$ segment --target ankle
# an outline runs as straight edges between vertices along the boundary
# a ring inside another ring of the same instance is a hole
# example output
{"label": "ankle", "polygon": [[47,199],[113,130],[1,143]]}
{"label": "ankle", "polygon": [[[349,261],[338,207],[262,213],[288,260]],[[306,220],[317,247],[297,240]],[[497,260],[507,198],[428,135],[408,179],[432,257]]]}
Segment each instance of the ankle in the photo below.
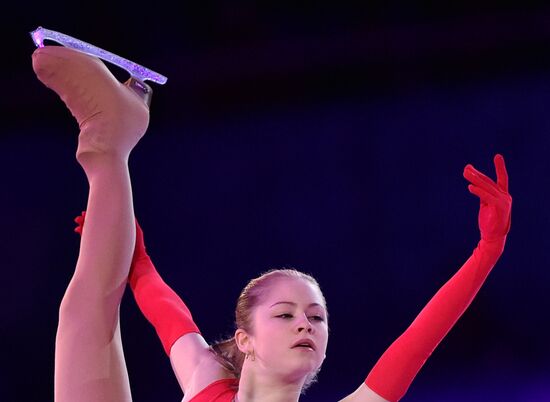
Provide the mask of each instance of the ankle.
{"label": "ankle", "polygon": [[105,175],[111,175],[116,171],[124,172],[128,172],[128,155],[123,155],[119,153],[111,152],[88,152],[77,153],[77,160],[83,169],[89,181],[91,181],[98,177]]}

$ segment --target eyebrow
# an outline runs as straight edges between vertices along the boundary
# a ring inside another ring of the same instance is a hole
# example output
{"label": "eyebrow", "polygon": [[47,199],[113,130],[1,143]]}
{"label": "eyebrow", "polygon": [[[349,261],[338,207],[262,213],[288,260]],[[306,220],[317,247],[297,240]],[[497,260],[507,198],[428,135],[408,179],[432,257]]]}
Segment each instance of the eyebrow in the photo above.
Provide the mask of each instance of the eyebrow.
{"label": "eyebrow", "polygon": [[[288,304],[293,306],[297,306],[297,303],[288,301],[280,301],[271,305],[270,308],[280,304]],[[312,303],[308,305],[308,309],[310,307],[320,306],[319,307],[323,308],[325,307],[318,303]]]}

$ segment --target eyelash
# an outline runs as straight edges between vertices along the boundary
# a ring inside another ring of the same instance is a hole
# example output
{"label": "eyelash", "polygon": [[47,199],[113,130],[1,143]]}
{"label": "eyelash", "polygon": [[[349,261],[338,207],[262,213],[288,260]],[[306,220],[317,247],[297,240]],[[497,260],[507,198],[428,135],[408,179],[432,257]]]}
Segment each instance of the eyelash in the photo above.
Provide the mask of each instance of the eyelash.
{"label": "eyelash", "polygon": [[[286,313],[275,316],[278,318],[289,319],[293,318],[293,315],[291,314]],[[309,318],[315,320],[313,321],[317,321],[321,322],[325,320],[324,319],[322,316],[317,315],[314,315],[309,317]]]}

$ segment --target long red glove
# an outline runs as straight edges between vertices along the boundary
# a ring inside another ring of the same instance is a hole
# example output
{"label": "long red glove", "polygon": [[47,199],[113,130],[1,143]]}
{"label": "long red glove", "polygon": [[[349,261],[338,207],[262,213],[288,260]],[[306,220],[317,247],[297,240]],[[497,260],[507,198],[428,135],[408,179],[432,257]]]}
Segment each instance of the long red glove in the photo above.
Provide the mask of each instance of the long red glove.
{"label": "long red glove", "polygon": [[470,304],[503,251],[507,233],[510,227],[511,205],[512,199],[508,192],[508,178],[503,157],[496,154],[494,161],[497,177],[496,183],[469,165],[464,168],[464,177],[471,183],[468,187],[469,191],[480,198],[480,209],[478,219],[481,235],[481,239],[472,255],[460,269],[433,297],[408,328],[383,354],[365,380],[365,384],[379,395],[390,401],[397,401],[404,396],[410,384],[427,359]]}
{"label": "long red glove", "polygon": [[[136,219],[136,241],[134,253],[129,275],[129,283],[135,299],[140,309],[149,322],[154,326],[166,353],[168,355],[173,344],[182,336],[188,333],[200,333],[188,308],[178,295],[165,283],[156,270],[145,248],[143,232]],[[74,220],[78,225],[75,231],[81,235],[85,219],[85,212]]]}

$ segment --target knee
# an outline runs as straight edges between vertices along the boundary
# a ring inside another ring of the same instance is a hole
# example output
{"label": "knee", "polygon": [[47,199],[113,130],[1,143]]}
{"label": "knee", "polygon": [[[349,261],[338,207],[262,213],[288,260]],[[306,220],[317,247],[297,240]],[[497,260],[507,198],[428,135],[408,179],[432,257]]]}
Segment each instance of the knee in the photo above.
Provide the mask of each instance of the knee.
{"label": "knee", "polygon": [[75,327],[82,329],[89,327],[91,328],[99,326],[109,328],[114,328],[118,321],[119,309],[122,296],[122,292],[118,291],[107,294],[99,292],[95,292],[91,289],[83,288],[76,286],[69,286],[61,301],[59,308],[59,327],[68,328]]}

